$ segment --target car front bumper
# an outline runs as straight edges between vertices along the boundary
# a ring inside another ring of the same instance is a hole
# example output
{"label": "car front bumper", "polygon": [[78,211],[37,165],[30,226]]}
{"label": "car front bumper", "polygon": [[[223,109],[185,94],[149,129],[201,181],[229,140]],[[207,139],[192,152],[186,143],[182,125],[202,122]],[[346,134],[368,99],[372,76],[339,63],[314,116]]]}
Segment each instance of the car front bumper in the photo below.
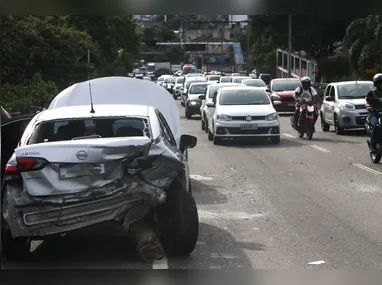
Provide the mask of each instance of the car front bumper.
{"label": "car front bumper", "polygon": [[340,110],[338,114],[339,121],[341,128],[348,129],[359,128],[363,128],[366,122],[366,118],[368,117],[368,113],[366,109],[362,109],[360,110],[350,111]]}
{"label": "car front bumper", "polygon": [[[214,125],[214,136],[221,138],[230,138],[253,137],[267,137],[280,136],[280,125],[279,121],[255,121],[251,122],[243,121],[216,121]],[[250,125],[254,125],[253,129],[248,129],[248,126],[252,126]]]}
{"label": "car front bumper", "polygon": [[200,115],[200,112],[201,104],[194,104],[194,105],[187,102],[187,112],[192,115]]}

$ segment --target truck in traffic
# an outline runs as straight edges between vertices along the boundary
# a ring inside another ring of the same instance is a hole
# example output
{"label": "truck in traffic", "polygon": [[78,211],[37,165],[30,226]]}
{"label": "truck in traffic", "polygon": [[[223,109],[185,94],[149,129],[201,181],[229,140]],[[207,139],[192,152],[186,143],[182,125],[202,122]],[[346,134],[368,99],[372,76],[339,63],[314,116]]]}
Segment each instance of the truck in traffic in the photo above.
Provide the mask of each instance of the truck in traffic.
{"label": "truck in traffic", "polygon": [[156,78],[157,78],[163,75],[170,75],[171,73],[171,63],[169,62],[156,62],[155,65],[155,69],[154,74]]}

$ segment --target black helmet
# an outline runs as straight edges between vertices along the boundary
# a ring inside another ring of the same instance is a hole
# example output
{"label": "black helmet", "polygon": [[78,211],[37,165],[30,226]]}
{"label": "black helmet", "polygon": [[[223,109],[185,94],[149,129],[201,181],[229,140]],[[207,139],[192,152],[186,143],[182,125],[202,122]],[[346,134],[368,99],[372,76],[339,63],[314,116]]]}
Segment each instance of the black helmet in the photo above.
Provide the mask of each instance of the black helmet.
{"label": "black helmet", "polygon": [[379,74],[375,74],[373,78],[374,85],[375,87],[378,83],[382,82],[382,73],[377,73]]}
{"label": "black helmet", "polygon": [[301,78],[301,83],[309,83],[310,84],[311,83],[311,79],[307,76],[305,76]]}

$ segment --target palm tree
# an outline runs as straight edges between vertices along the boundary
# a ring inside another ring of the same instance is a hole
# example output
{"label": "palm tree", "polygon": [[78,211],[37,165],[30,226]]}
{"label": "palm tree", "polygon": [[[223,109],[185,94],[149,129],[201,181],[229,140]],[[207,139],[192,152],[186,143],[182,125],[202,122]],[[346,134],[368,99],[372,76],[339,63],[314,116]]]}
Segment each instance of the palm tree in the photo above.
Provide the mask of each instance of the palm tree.
{"label": "palm tree", "polygon": [[370,69],[374,68],[378,69],[382,69],[382,17],[379,15],[370,15],[366,17],[354,20],[348,27],[343,41],[343,45],[348,51],[351,65],[357,72],[364,73],[365,69]]}

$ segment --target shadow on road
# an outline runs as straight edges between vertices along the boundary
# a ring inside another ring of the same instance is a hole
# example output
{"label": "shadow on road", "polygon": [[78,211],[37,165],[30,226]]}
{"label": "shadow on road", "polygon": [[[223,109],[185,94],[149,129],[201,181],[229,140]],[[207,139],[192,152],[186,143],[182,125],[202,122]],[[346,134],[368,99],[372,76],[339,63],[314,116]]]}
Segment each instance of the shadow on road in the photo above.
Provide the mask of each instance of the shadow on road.
{"label": "shadow on road", "polygon": [[[169,268],[174,269],[191,269],[236,268],[255,268],[243,250],[261,251],[265,250],[265,246],[261,244],[249,242],[237,242],[232,234],[226,230],[201,222],[199,232],[199,243],[193,253],[188,257],[169,257],[168,260]],[[253,235],[250,239],[254,239]]]}
{"label": "shadow on road", "polygon": [[244,148],[261,148],[266,149],[270,148],[272,149],[279,148],[298,147],[305,146],[307,145],[302,142],[301,142],[290,139],[281,138],[280,144],[272,144],[265,138],[258,138],[260,139],[242,140],[223,140],[219,146],[220,147]]}
{"label": "shadow on road", "polygon": [[15,262],[6,262],[3,266],[4,268],[43,269],[55,269],[57,268],[64,269],[136,269],[140,268],[147,269],[151,268],[151,264],[146,263],[142,261],[136,256],[132,243],[127,239],[112,237],[99,237],[89,234],[88,238],[80,237],[56,237],[41,243],[34,252],[31,252],[29,257],[25,261]]}
{"label": "shadow on road", "polygon": [[345,140],[341,139],[341,136],[337,136],[332,139],[333,138],[325,138],[320,136],[320,134],[317,134],[317,135],[313,137],[312,142],[316,141],[317,142],[321,142],[336,143],[353,144],[362,144],[365,142],[361,142]]}
{"label": "shadow on road", "polygon": [[192,189],[193,195],[198,204],[223,204],[227,203],[227,196],[221,193],[216,189],[221,188],[221,186],[215,185],[209,185],[196,180],[191,180],[192,185]]}

